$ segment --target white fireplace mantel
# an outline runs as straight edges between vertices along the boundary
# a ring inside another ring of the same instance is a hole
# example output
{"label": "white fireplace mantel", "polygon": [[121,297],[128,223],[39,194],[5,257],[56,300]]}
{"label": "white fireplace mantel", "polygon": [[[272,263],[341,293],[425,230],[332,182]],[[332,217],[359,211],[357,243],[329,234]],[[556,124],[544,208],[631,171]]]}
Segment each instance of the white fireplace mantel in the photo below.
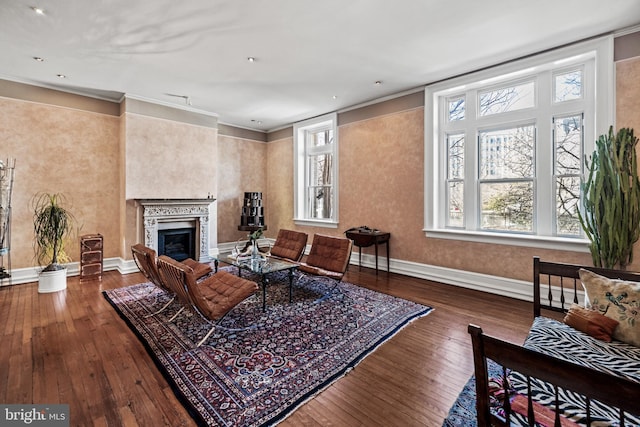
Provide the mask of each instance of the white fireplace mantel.
{"label": "white fireplace mantel", "polygon": [[209,229],[210,205],[216,200],[211,198],[204,199],[135,199],[143,208],[144,238],[146,246],[158,251],[158,229],[171,229],[174,223],[178,229],[186,223],[191,223],[198,230],[196,245],[198,262],[210,262],[211,258],[209,254]]}

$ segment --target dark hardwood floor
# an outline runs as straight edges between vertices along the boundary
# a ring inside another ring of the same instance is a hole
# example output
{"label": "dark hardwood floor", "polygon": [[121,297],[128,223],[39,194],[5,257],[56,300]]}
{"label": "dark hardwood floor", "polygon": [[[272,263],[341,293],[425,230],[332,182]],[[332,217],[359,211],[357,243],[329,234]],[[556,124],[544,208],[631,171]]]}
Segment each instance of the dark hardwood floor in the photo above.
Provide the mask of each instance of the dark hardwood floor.
{"label": "dark hardwood floor", "polygon": [[[106,272],[102,281],[80,282],[77,276],[68,279],[68,290],[50,294],[38,294],[36,283],[0,287],[0,403],[66,403],[70,405],[71,426],[193,426],[193,422],[142,345],[100,293],[104,290],[142,282],[141,274],[120,275],[116,272]],[[373,270],[351,266],[345,280],[379,291],[432,306],[436,309],[427,316],[413,322],[361,362],[356,368],[305,404],[279,425],[288,426],[439,426],[472,372],[472,361],[470,339],[466,330],[469,323],[479,324],[487,333],[521,344],[532,321],[532,308],[530,303],[385,272],[376,276]]]}

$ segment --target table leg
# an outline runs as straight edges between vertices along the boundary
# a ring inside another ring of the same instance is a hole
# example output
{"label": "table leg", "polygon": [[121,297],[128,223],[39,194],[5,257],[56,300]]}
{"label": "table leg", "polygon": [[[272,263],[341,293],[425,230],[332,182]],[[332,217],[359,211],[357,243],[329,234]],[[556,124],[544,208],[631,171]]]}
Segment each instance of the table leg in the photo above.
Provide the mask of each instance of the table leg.
{"label": "table leg", "polygon": [[361,270],[361,256],[362,246],[357,247],[359,248],[359,270]]}
{"label": "table leg", "polygon": [[268,281],[265,275],[263,275],[261,280],[263,289],[263,312],[266,311],[266,293],[267,283]]}
{"label": "table leg", "polygon": [[292,303],[292,291],[294,275],[292,269],[290,269],[289,272],[289,303]]}
{"label": "table leg", "polygon": [[389,266],[389,258],[390,260],[389,253],[389,240],[386,241],[386,245],[387,263],[387,272],[389,272],[390,271]]}
{"label": "table leg", "polygon": [[217,273],[218,272],[219,260],[217,259],[215,259],[214,262],[215,271],[213,272]]}
{"label": "table leg", "polygon": [[377,242],[374,244],[375,248],[375,261],[376,275],[378,275],[378,242]]}

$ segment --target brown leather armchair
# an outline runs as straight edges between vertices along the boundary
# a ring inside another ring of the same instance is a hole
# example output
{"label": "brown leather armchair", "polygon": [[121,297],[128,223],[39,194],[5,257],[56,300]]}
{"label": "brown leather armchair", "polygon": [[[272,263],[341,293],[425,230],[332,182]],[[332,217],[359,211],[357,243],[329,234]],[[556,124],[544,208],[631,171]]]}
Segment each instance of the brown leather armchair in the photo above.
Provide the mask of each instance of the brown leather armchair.
{"label": "brown leather armchair", "polygon": [[[132,255],[134,260],[140,271],[145,277],[148,280],[156,286],[171,294],[173,296],[162,308],[146,317],[150,317],[164,311],[175,299],[175,291],[165,283],[159,272],[157,264],[157,255],[156,251],[142,244],[136,244],[131,247]],[[186,265],[193,270],[197,281],[198,280],[213,270],[209,265],[201,263],[189,258],[182,263]]]}
{"label": "brown leather armchair", "polygon": [[[166,289],[166,287],[161,281],[157,268],[157,254],[155,250],[140,244],[133,245],[131,249],[134,260],[139,269],[146,278],[155,285]],[[208,264],[201,263],[190,258],[188,258],[182,261],[182,263],[190,267],[198,279],[212,272],[212,267]]]}
{"label": "brown leather armchair", "polygon": [[317,276],[326,277],[336,280],[334,287],[326,295],[332,292],[343,278],[348,266],[352,249],[352,240],[345,238],[328,236],[320,234],[314,234],[314,236],[309,255],[299,266],[299,271]]}
{"label": "brown leather armchair", "polygon": [[308,238],[307,233],[284,229],[280,229],[275,242],[270,252],[272,256],[283,258],[297,262],[302,258]]}
{"label": "brown leather armchair", "polygon": [[[212,325],[208,333],[198,342],[197,347],[201,346],[209,337],[219,322],[238,304],[256,292],[259,288],[256,283],[224,271],[219,271],[196,283],[196,277],[192,269],[186,265],[163,255],[158,258],[158,269],[162,278],[167,285],[173,289],[183,307],[176,315],[185,308],[195,312]],[[173,316],[170,321],[177,317]]]}

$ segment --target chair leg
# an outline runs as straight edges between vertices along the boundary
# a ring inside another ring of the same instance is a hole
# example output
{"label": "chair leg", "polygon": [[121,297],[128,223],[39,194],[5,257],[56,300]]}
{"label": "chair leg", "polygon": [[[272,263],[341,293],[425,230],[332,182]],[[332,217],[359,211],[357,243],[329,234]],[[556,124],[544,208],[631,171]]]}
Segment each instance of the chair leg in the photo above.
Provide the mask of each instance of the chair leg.
{"label": "chair leg", "polygon": [[[341,282],[341,280],[332,279],[325,276],[321,276],[311,275],[304,273],[300,273],[301,276],[305,276],[312,277],[316,280],[329,280],[334,281],[334,284],[329,291],[325,293],[320,297],[315,300],[314,303],[317,303],[322,301],[328,298],[338,287]],[[344,297],[344,293],[341,292],[341,293]]]}
{"label": "chair leg", "polygon": [[157,315],[166,309],[175,299],[175,296],[173,296],[170,300],[170,301],[165,304],[162,308],[153,313],[146,316],[144,317],[147,318]]}
{"label": "chair leg", "polygon": [[[329,291],[325,293],[319,298],[314,301],[314,303],[317,303],[323,301],[328,298],[333,294],[336,289],[339,289],[338,286],[340,283],[340,281],[335,281],[334,285],[329,290]],[[341,291],[340,294],[344,295]],[[334,279],[329,279],[332,280],[336,280]]]}
{"label": "chair leg", "polygon": [[241,328],[229,328],[221,325],[221,323],[227,316],[232,310],[226,313],[219,319],[214,323],[205,318],[207,322],[212,323],[212,327],[202,340],[200,340],[196,347],[200,347],[210,336],[216,328],[219,328],[231,332],[236,332],[254,329],[258,329],[256,324],[251,325]]}
{"label": "chair leg", "polygon": [[205,336],[205,337],[200,340],[196,346],[196,347],[200,347],[210,336],[214,331],[216,329],[216,325],[213,325],[209,331]]}
{"label": "chair leg", "polygon": [[186,307],[181,307],[179,311],[172,316],[168,321],[169,322],[173,321],[184,309]]}

